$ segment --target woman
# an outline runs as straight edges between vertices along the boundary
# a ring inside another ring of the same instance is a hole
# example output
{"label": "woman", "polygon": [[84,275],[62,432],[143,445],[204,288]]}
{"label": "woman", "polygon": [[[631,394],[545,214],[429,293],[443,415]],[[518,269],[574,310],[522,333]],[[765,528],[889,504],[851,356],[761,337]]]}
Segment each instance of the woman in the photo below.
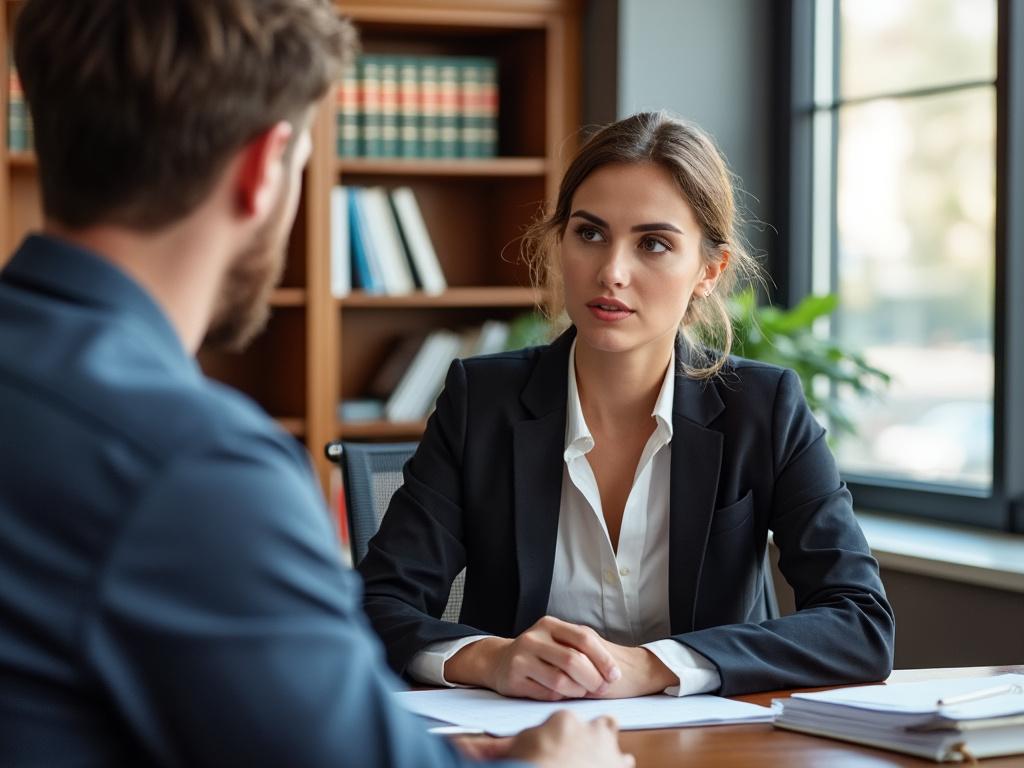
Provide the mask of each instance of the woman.
{"label": "woman", "polygon": [[[526,250],[551,296],[562,303],[572,326],[551,345],[453,363],[433,418],[360,568],[366,583],[365,608],[396,670],[424,683],[485,686],[509,695],[541,699],[717,692],[721,695],[882,679],[891,670],[894,621],[874,562],[852,512],[851,500],[794,372],[729,356],[731,333],[724,298],[740,274],[756,275],[756,266],[739,242],[731,178],[715,145],[699,128],[659,113],[643,113],[603,128],[582,147],[564,175],[554,213],[527,233]],[[780,551],[780,569],[794,590],[798,612],[785,618],[769,618],[765,605],[765,548],[769,529]],[[465,595],[459,625],[440,621],[453,578],[466,567]]]}

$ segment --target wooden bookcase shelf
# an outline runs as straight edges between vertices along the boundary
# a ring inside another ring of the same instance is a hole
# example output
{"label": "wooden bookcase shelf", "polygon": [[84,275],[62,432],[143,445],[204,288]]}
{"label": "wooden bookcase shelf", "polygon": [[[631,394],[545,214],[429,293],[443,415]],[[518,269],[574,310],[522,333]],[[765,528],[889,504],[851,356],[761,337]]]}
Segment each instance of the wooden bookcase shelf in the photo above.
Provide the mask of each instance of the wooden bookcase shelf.
{"label": "wooden bookcase shelf", "polygon": [[422,434],[426,421],[406,422],[372,421],[365,422],[339,422],[338,427],[339,437],[348,440],[382,440],[397,441],[416,440]]}
{"label": "wooden bookcase shelf", "polygon": [[530,287],[506,286],[481,286],[473,287],[452,288],[440,294],[428,294],[420,292],[397,296],[374,295],[356,291],[337,302],[342,310],[358,309],[469,308],[483,308],[513,307],[528,308],[536,305],[538,293]]}
{"label": "wooden bookcase shelf", "polygon": [[306,430],[306,424],[304,419],[298,418],[278,418],[276,420],[282,429],[296,437],[304,437]]}
{"label": "wooden bookcase shelf", "polygon": [[306,291],[301,288],[277,288],[273,293],[271,299],[271,306],[276,307],[297,307],[304,306],[306,302]]}
{"label": "wooden bookcase shelf", "polygon": [[[499,61],[498,157],[448,160],[338,159],[334,93],[325,98],[312,128],[313,147],[281,283],[270,298],[273,309],[266,331],[242,354],[203,349],[198,358],[207,374],[242,390],[260,403],[279,424],[308,448],[326,490],[331,467],[323,456],[323,444],[338,437],[362,440],[411,440],[423,433],[424,421],[338,423],[337,404],[342,397],[360,397],[391,349],[405,334],[442,327],[460,329],[494,318],[509,319],[530,308],[536,298],[519,257],[519,239],[525,227],[555,195],[564,158],[571,154],[579,121],[579,31],[582,0],[339,0],[339,7],[358,27],[364,52],[387,54],[489,56]],[[441,295],[371,296],[356,292],[340,300],[332,297],[330,275],[330,189],[336,184],[413,188],[450,288]],[[5,248],[0,265],[28,232],[41,227],[37,162],[33,151],[0,152],[0,238]],[[20,6],[19,0],[0,3],[0,61],[9,61],[12,22]],[[0,77],[1,115],[7,115],[8,77]],[[7,147],[6,119],[0,117],[0,147]]]}
{"label": "wooden bookcase shelf", "polygon": [[387,177],[480,177],[494,179],[508,177],[545,177],[549,163],[542,157],[503,157],[490,159],[462,159],[444,160],[422,159],[375,159],[364,158],[338,159],[339,170],[347,174]]}
{"label": "wooden bookcase shelf", "polygon": [[26,151],[19,151],[8,153],[8,164],[11,169],[26,169],[33,170],[37,168],[37,160],[34,152]]}

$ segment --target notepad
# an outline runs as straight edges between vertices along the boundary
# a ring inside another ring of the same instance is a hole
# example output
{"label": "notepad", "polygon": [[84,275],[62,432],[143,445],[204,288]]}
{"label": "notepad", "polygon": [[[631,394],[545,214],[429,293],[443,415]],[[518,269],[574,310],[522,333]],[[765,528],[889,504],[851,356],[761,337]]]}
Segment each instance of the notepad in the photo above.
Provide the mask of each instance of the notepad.
{"label": "notepad", "polygon": [[[938,761],[959,761],[967,754],[980,758],[1024,753],[1024,692],[1024,674],[993,676],[854,687],[816,693],[796,694],[786,699],[776,699],[773,703],[779,713],[776,723],[778,727],[882,747]],[[984,697],[944,707],[938,701],[1003,688],[1005,693]]]}
{"label": "notepad", "polygon": [[397,693],[401,705],[416,714],[467,728],[473,728],[497,736],[508,736],[540,724],[557,711],[568,710],[584,721],[603,715],[614,716],[622,730],[632,730],[704,725],[770,722],[774,713],[768,708],[709,695],[697,695],[682,698],[660,695],[623,699],[597,700],[570,700],[552,703],[505,697],[491,691],[479,689],[444,689],[436,690]]}

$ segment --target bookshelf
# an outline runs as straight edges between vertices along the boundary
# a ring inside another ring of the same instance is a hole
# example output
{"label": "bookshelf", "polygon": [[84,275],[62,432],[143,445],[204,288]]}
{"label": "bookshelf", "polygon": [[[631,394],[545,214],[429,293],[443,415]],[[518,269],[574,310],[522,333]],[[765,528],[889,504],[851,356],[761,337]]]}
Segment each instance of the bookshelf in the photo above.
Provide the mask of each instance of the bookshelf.
{"label": "bookshelf", "polygon": [[[339,5],[358,28],[366,54],[488,56],[497,59],[499,70],[498,156],[457,159],[339,158],[336,153],[335,96],[325,98],[312,127],[314,150],[303,178],[303,192],[289,244],[283,281],[271,297],[272,315],[266,331],[241,355],[203,349],[198,357],[206,373],[253,396],[288,433],[308,447],[326,491],[330,469],[321,449],[330,439],[403,440],[419,438],[424,421],[340,423],[336,406],[342,397],[359,397],[398,339],[423,329],[467,327],[489,318],[508,319],[529,309],[537,298],[519,261],[518,237],[546,199],[553,198],[579,122],[579,31],[582,0],[346,0]],[[330,289],[330,189],[337,184],[386,187],[409,186],[414,190],[449,285],[445,293],[384,296],[356,292],[336,299]],[[31,151],[8,152],[6,118],[0,122],[0,238],[4,246],[1,264],[27,233],[41,224],[36,159]],[[12,24],[21,0],[3,0],[0,39],[3,62],[8,60]],[[6,75],[0,81],[5,116],[10,87]]]}
{"label": "bookshelf", "polygon": [[[572,138],[579,124],[579,3],[550,0],[499,0],[435,2],[408,0],[348,2],[343,7],[360,30],[364,50],[369,54],[433,56],[489,56],[497,59],[499,76],[498,156],[449,160],[423,159],[340,158],[336,163],[339,183],[356,186],[409,186],[414,190],[450,288],[441,295],[377,296],[356,291],[336,302],[338,310],[339,397],[359,397],[399,337],[426,328],[458,328],[490,318],[510,318],[532,307],[537,295],[528,285],[528,274],[519,261],[518,237],[546,199],[554,198],[565,156],[572,151]],[[423,422],[369,422],[338,423],[337,432],[346,439],[389,440],[416,439],[422,432]]]}

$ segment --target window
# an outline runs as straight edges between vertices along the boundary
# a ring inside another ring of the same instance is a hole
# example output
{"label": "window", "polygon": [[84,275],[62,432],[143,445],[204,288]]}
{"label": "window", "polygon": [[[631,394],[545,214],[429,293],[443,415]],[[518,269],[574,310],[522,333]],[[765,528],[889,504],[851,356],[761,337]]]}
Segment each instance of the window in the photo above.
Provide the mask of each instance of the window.
{"label": "window", "polygon": [[859,505],[1004,528],[1024,523],[1012,518],[1024,492],[1024,316],[1024,254],[1021,247],[1024,75],[1023,7],[1007,0],[795,0],[790,6],[789,203],[788,268],[782,270],[784,294],[791,302],[808,292],[837,292],[840,306],[824,331],[894,377],[881,400],[866,400],[840,390],[835,393],[857,427],[857,435],[838,440],[835,453]]}

